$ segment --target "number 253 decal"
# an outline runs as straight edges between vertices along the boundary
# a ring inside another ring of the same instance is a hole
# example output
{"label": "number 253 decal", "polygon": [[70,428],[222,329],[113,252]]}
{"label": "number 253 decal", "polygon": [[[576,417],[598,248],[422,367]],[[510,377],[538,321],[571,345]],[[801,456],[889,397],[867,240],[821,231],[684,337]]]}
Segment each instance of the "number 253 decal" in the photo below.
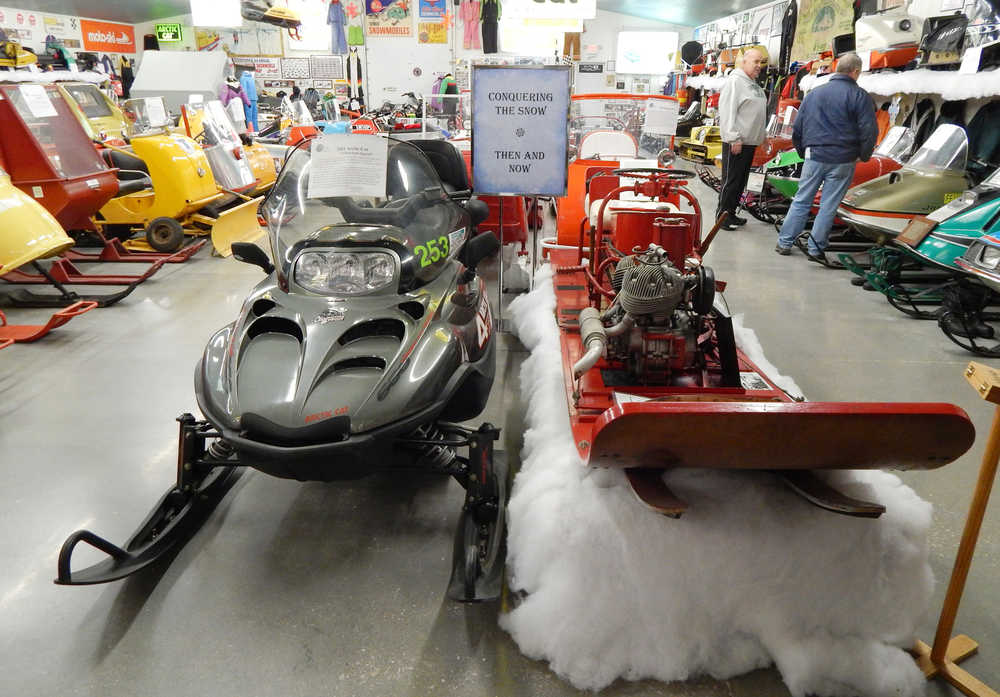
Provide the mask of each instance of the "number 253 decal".
{"label": "number 253 decal", "polygon": [[435,240],[428,241],[425,245],[418,245],[414,247],[414,254],[419,257],[421,269],[448,257],[450,249],[448,236],[442,236]]}

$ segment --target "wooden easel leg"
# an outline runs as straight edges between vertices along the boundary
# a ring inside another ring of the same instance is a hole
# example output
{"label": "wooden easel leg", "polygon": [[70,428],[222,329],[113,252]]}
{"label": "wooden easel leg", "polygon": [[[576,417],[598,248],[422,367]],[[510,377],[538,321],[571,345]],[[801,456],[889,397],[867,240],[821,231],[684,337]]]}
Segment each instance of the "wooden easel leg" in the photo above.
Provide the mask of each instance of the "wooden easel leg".
{"label": "wooden easel leg", "polygon": [[[1000,697],[999,693],[967,672],[958,667],[957,662],[977,652],[978,644],[967,636],[951,636],[961,598],[1000,459],[1000,405],[995,412],[988,442],[984,454],[976,486],[938,624],[933,647],[918,641],[914,651],[917,663],[928,679],[939,676],[970,697]],[[966,372],[966,377],[981,394],[992,394],[988,383],[978,384],[983,367],[973,363]]]}

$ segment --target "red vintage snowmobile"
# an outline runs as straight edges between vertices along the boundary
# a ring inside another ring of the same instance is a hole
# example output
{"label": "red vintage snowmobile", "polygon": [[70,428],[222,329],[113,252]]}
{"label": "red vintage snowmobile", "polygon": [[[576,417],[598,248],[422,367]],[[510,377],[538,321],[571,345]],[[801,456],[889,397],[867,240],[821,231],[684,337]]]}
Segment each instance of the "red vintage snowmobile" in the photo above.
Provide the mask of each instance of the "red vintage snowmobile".
{"label": "red vintage snowmobile", "polygon": [[[954,405],[938,403],[850,403],[796,402],[736,347],[732,320],[716,302],[716,292],[725,288],[702,259],[722,221],[702,240],[700,210],[685,184],[695,173],[663,168],[619,169],[607,168],[588,177],[586,192],[592,201],[598,188],[604,191],[588,236],[574,249],[551,250],[567,399],[574,438],[581,458],[591,466],[624,468],[633,490],[642,501],[661,513],[678,517],[688,506],[665,486],[661,475],[666,468],[684,467],[772,470],[812,504],[843,514],[875,518],[885,510],[880,504],[849,498],[816,477],[813,470],[878,468],[921,469],[937,468],[960,457],[974,443],[974,428],[964,411]],[[688,200],[690,210],[619,210],[611,217],[622,193],[660,202]]]}

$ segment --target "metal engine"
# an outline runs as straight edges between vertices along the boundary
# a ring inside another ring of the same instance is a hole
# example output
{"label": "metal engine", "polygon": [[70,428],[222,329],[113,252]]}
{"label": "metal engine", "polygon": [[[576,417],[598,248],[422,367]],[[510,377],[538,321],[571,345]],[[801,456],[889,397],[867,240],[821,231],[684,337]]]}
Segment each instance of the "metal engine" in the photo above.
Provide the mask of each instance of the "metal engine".
{"label": "metal engine", "polygon": [[675,266],[661,247],[653,245],[644,252],[624,257],[617,265],[611,282],[617,294],[613,307],[605,314],[605,322],[610,321],[615,324],[607,329],[607,358],[624,364],[631,378],[642,384],[661,384],[669,381],[672,373],[696,367],[699,361],[698,338],[702,328],[702,316],[711,311],[714,299],[715,283],[711,270],[700,265],[682,270]]}

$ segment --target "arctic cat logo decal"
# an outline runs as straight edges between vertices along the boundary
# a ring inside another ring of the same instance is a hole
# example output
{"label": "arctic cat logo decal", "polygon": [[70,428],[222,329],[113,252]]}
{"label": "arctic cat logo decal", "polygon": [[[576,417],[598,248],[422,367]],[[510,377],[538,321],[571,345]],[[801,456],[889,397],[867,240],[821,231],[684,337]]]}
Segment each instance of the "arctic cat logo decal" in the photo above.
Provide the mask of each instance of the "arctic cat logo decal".
{"label": "arctic cat logo decal", "polygon": [[476,317],[476,321],[479,349],[483,348],[490,337],[492,332],[492,323],[491,312],[488,300],[485,293],[482,293],[480,302]]}
{"label": "arctic cat logo decal", "polygon": [[330,411],[325,411],[314,414],[308,415],[305,418],[305,423],[307,424],[332,417],[333,413]]}
{"label": "arctic cat logo decal", "polygon": [[314,317],[314,322],[318,324],[324,324],[337,321],[341,321],[345,319],[345,312],[338,308],[331,308]]}

